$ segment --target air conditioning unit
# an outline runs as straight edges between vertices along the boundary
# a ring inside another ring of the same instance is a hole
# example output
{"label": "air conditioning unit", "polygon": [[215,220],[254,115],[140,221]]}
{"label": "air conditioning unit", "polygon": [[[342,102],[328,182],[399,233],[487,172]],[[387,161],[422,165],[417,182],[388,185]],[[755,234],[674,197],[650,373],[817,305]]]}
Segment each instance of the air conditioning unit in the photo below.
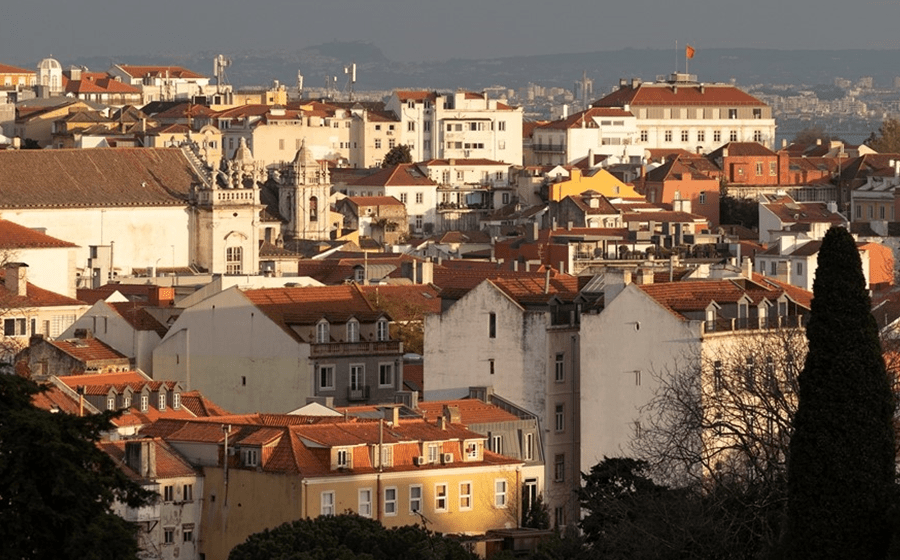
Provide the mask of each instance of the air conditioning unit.
{"label": "air conditioning unit", "polygon": [[426,461],[424,456],[417,456],[416,458],[415,456],[413,461],[415,466],[420,466],[424,465]]}
{"label": "air conditioning unit", "polygon": [[446,453],[442,454],[442,463],[444,464],[448,464],[453,462],[453,454],[451,453]]}

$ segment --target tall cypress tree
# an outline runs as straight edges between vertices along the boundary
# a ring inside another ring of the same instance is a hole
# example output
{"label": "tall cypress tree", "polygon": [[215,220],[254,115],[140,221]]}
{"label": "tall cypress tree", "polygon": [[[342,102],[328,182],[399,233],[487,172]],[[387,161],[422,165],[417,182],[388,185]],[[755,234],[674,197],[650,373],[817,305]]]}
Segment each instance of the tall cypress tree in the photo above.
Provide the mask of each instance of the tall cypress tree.
{"label": "tall cypress tree", "polygon": [[788,465],[788,502],[784,557],[794,559],[872,559],[885,558],[892,534],[887,512],[891,504],[895,451],[892,421],[894,402],[861,266],[861,260],[853,238],[846,229],[833,227],[826,233],[819,254],[807,335],[809,346],[806,362],[799,379],[799,402],[795,418]]}

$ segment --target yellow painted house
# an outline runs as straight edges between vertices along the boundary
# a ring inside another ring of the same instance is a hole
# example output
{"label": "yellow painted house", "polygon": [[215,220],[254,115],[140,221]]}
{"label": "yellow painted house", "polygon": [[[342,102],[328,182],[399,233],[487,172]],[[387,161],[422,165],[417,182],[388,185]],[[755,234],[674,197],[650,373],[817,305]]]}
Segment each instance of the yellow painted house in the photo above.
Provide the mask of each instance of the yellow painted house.
{"label": "yellow painted house", "polygon": [[4,64],[0,64],[0,86],[8,88],[11,87],[30,87],[36,85],[36,78],[37,74],[34,70],[30,70]]}
{"label": "yellow painted house", "polygon": [[568,196],[576,196],[584,192],[592,190],[608,198],[643,199],[641,195],[637,193],[633,187],[622,182],[604,169],[591,169],[586,173],[578,168],[570,168],[569,173],[569,179],[549,184],[549,200],[559,202]]}
{"label": "yellow painted house", "polygon": [[520,489],[528,472],[525,462],[493,453],[485,448],[485,437],[440,417],[434,422],[418,419],[400,419],[396,411],[389,420],[264,414],[157,422],[143,433],[163,438],[204,473],[204,496],[199,551],[209,560],[226,559],[231,549],[252,534],[296,519],[351,512],[378,520],[387,527],[419,524],[438,533],[477,536],[490,530],[516,528],[521,518]]}

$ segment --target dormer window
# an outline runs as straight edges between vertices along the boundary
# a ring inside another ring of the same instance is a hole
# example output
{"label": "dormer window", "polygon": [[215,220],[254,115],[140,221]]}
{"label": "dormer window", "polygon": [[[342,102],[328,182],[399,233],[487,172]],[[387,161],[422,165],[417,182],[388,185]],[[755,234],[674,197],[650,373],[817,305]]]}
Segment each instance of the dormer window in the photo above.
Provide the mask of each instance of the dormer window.
{"label": "dormer window", "polygon": [[173,403],[172,408],[177,411],[180,407],[180,393],[175,392],[177,393],[173,393]]}
{"label": "dormer window", "polygon": [[163,412],[166,408],[166,396],[164,392],[160,392],[159,394],[158,405],[158,409]]}
{"label": "dormer window", "polygon": [[254,467],[259,465],[259,450],[254,448],[246,448],[241,450],[242,462],[244,466]]}
{"label": "dormer window", "polygon": [[141,394],[141,403],[140,408],[141,412],[147,412],[149,407],[149,395],[145,394]]}
{"label": "dormer window", "polygon": [[324,320],[317,323],[316,330],[316,343],[323,344],[329,342],[330,336],[329,337],[330,326],[328,322]]}
{"label": "dormer window", "polygon": [[111,410],[110,411],[115,409],[115,397],[110,395],[107,399],[107,410]]}
{"label": "dormer window", "polygon": [[378,319],[376,327],[376,337],[377,341],[387,341],[389,337],[389,322],[385,319]]}
{"label": "dormer window", "polygon": [[466,442],[466,460],[471,461],[479,460],[481,457],[481,453],[482,451],[480,442]]}
{"label": "dormer window", "polygon": [[336,453],[336,464],[335,462],[337,468],[351,468],[352,464],[352,457],[350,449],[338,449]]}
{"label": "dormer window", "polygon": [[347,324],[347,338],[348,342],[359,342],[359,324],[357,320],[351,319]]}
{"label": "dormer window", "polygon": [[127,409],[128,408],[130,408],[131,404],[131,399],[130,395],[125,395],[123,398],[123,407]]}

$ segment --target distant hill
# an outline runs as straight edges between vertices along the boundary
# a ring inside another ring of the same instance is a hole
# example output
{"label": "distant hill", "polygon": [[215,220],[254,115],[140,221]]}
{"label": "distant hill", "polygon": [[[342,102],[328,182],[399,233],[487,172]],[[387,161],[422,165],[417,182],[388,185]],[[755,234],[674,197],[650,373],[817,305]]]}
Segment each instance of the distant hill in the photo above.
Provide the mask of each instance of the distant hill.
{"label": "distant hill", "polygon": [[[677,70],[685,71],[684,55],[671,50],[631,49],[582,53],[469,60],[459,59],[412,63],[391,61],[374,44],[361,42],[332,42],[295,51],[245,52],[223,53],[234,61],[227,71],[228,82],[238,87],[269,85],[274,79],[294,87],[298,71],[303,74],[305,87],[324,87],[328,76],[336,76],[339,87],[344,87],[346,80],[343,70],[351,61],[357,64],[356,90],[388,90],[396,88],[451,89],[463,88],[475,90],[496,85],[517,89],[530,83],[571,89],[584,71],[594,82],[594,97],[599,97],[617,84],[619,79],[637,77],[649,81]],[[732,80],[741,85],[757,84],[830,85],[837,76],[855,81],[863,76],[873,76],[876,86],[888,87],[900,72],[895,66],[900,50],[851,50],[829,51],[747,49],[698,49],[694,59],[690,61],[689,71],[705,82],[727,82]],[[161,54],[117,59],[97,57],[60,60],[64,67],[72,65],[86,66],[93,70],[105,70],[113,63],[179,65],[212,77],[214,52],[201,52],[185,55]]]}

